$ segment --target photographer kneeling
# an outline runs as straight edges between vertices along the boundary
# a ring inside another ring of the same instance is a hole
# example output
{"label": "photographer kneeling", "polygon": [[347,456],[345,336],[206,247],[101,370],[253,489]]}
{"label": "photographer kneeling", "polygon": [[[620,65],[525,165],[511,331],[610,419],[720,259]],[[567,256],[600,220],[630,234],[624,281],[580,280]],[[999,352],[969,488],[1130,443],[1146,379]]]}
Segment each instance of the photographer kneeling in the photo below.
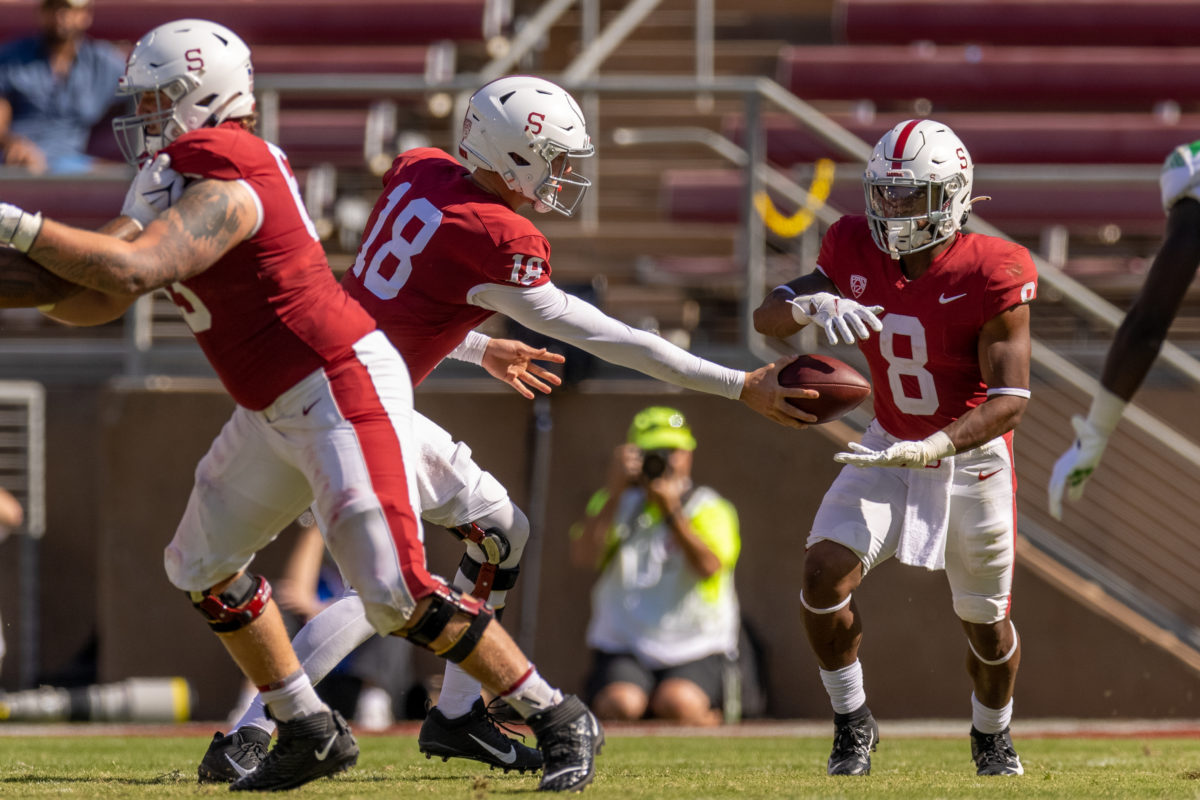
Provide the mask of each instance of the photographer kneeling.
{"label": "photographer kneeling", "polygon": [[736,509],[712,488],[693,485],[690,475],[696,441],[681,412],[657,405],[637,413],[625,443],[614,450],[606,487],[591,497],[585,520],[572,528],[573,558],[578,565],[596,566],[600,574],[592,592],[592,615],[586,638],[595,655],[587,691],[594,714],[605,720],[637,720],[646,716],[696,725],[715,725],[721,721],[726,688],[734,674],[739,627],[739,610],[732,573],[741,547]]}

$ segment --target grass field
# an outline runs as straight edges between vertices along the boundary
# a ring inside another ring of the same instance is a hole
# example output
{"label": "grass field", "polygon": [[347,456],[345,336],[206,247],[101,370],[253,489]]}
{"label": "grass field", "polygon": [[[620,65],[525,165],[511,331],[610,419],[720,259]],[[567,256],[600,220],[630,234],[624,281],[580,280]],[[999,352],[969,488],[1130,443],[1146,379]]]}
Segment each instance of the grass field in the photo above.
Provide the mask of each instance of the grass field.
{"label": "grass field", "polygon": [[[1200,740],[1192,738],[1061,738],[1027,739],[1017,742],[1027,771],[1023,778],[976,778],[965,738],[897,738],[881,742],[871,777],[830,779],[823,773],[829,745],[828,738],[623,736],[611,734],[599,762],[597,779],[584,795],[595,800],[814,798],[1200,798]],[[0,798],[167,798],[228,796],[225,786],[199,786],[194,769],[208,739],[189,736],[0,736]],[[536,777],[490,771],[472,762],[425,760],[411,736],[363,736],[359,765],[341,776],[312,783],[284,796],[354,798],[419,798],[423,800],[479,800],[520,796],[536,789]]]}

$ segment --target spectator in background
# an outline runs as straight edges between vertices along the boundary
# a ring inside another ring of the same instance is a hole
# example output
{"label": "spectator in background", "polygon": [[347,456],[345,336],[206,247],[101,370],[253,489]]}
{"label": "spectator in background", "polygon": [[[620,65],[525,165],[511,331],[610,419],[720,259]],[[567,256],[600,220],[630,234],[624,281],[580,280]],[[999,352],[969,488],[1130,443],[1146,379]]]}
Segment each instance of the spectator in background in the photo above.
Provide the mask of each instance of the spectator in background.
{"label": "spectator in background", "polygon": [[732,574],[740,551],[738,517],[733,505],[709,487],[694,485],[690,476],[696,440],[680,411],[655,405],[635,415],[626,442],[614,449],[606,487],[592,495],[585,522],[573,528],[572,556],[577,565],[598,566],[600,576],[592,592],[592,615],[586,638],[595,655],[587,689],[594,712],[604,720],[635,720],[649,716],[695,725],[716,725],[721,721],[726,682],[735,667],[740,615]]}
{"label": "spectator in background", "polygon": [[[16,528],[23,524],[24,518],[24,511],[18,500],[7,490],[0,488],[0,541],[4,540]],[[6,651],[6,646],[3,635],[3,624],[0,622],[0,666]]]}
{"label": "spectator in background", "polygon": [[0,147],[5,165],[25,167],[34,174],[86,172],[97,162],[86,153],[91,129],[104,118],[117,102],[117,81],[124,72],[124,58],[115,46],[85,36],[93,20],[92,0],[42,0],[39,11],[41,33],[8,43],[0,49]]}

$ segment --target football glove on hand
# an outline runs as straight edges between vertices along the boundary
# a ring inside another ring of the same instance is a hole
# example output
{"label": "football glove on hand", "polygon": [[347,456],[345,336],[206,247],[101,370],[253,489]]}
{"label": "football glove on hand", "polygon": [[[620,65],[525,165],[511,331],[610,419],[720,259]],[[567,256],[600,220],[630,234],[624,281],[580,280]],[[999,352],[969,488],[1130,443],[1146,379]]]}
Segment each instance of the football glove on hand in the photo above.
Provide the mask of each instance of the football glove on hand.
{"label": "football glove on hand", "polygon": [[27,212],[16,206],[6,203],[0,203],[0,244],[10,244],[22,253],[27,253],[32,246],[41,230],[43,218],[40,212],[36,213]]}
{"label": "football glove on hand", "polygon": [[1098,465],[1108,442],[1109,433],[1099,429],[1082,416],[1076,415],[1071,419],[1077,438],[1069,449],[1055,462],[1048,487],[1049,510],[1054,519],[1062,520],[1064,489],[1069,500],[1076,501],[1081,498],[1087,482]]}
{"label": "football glove on hand", "polygon": [[915,469],[922,468],[941,459],[955,454],[956,450],[949,437],[943,431],[939,431],[924,440],[896,442],[881,452],[854,442],[849,443],[850,452],[840,452],[834,455],[834,461],[858,467],[903,467]]}
{"label": "football glove on hand", "polygon": [[137,221],[143,228],[156,218],[176,201],[182,193],[184,186],[183,176],[170,167],[171,160],[169,154],[161,153],[140,168],[127,193],[120,213]]}
{"label": "football glove on hand", "polygon": [[831,345],[839,344],[839,333],[843,343],[852,344],[856,339],[867,340],[870,334],[868,327],[877,332],[882,329],[882,323],[877,317],[883,310],[882,306],[864,306],[852,300],[828,292],[820,292],[812,294],[795,296],[788,301],[791,305],[793,318],[802,325],[815,322],[823,327]]}

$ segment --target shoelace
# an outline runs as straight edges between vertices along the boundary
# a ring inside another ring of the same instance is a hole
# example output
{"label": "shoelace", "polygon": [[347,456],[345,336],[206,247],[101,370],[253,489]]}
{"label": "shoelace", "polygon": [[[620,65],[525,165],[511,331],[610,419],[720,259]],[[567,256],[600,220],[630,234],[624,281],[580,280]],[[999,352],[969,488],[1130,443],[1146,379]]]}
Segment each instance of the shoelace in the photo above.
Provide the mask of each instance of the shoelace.
{"label": "shoelace", "polygon": [[834,750],[841,754],[846,754],[850,751],[861,753],[866,753],[870,745],[871,734],[868,726],[849,724],[839,729],[836,736]]}
{"label": "shoelace", "polygon": [[508,735],[514,737],[519,737],[524,744],[526,738],[524,733],[512,727],[510,723],[501,717],[511,708],[502,698],[496,696],[484,708],[483,717],[488,726],[500,736]]}
{"label": "shoelace", "polygon": [[979,754],[984,764],[1007,764],[1010,760],[1010,755],[1015,758],[1015,751],[1011,751],[1001,734],[984,735],[982,744],[979,748]]}

